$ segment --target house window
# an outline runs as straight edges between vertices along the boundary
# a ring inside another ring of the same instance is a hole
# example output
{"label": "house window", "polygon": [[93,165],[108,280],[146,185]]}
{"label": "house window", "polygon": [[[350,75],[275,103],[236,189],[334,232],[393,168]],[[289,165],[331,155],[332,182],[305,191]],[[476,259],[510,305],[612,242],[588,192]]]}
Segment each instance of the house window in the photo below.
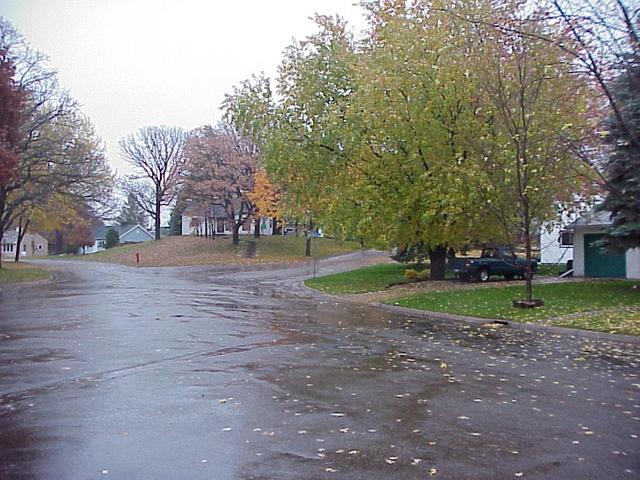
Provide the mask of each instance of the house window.
{"label": "house window", "polygon": [[106,243],[102,240],[99,240],[97,243],[97,247],[100,248],[104,248],[104,243]]}
{"label": "house window", "polygon": [[573,232],[572,230],[565,230],[560,232],[560,246],[563,247],[572,247],[574,243]]}
{"label": "house window", "polygon": [[23,254],[26,254],[27,252],[27,246],[23,244],[22,247]]}

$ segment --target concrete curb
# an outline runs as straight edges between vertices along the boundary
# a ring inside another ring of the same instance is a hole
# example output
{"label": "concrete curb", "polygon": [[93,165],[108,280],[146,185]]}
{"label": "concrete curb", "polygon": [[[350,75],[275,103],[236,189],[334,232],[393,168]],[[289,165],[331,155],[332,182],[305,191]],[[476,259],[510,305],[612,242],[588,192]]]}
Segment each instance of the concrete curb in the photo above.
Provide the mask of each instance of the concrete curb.
{"label": "concrete curb", "polygon": [[482,318],[415,309],[394,305],[378,303],[360,302],[335,295],[325,293],[306,286],[302,280],[298,284],[301,289],[316,296],[327,297],[340,301],[370,305],[376,308],[419,319],[431,319],[442,320],[478,326],[486,325],[495,322],[503,328],[509,328],[533,332],[535,331],[552,334],[564,335],[570,337],[608,341],[636,345],[640,345],[640,336],[627,335],[576,329],[566,327],[546,326],[533,323],[522,323],[500,319]]}
{"label": "concrete curb", "polygon": [[640,336],[627,335],[576,329],[565,327],[548,326],[531,323],[525,323],[496,319],[474,317],[422,310],[386,304],[372,303],[374,307],[393,312],[416,318],[425,319],[436,319],[476,325],[484,325],[494,323],[502,324],[502,328],[509,328],[527,331],[540,331],[540,332],[570,336],[576,338],[582,338],[603,340],[638,345],[640,345]]}

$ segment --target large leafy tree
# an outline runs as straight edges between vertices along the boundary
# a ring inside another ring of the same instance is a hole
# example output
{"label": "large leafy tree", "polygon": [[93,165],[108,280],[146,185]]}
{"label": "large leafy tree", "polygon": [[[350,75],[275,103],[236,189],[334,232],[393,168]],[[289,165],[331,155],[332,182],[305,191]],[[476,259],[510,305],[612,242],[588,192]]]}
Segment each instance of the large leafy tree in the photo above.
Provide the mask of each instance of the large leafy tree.
{"label": "large leafy tree", "polygon": [[313,222],[319,222],[334,234],[358,238],[364,243],[387,246],[421,244],[432,252],[434,278],[443,278],[446,247],[459,246],[466,241],[475,223],[472,211],[466,208],[472,201],[472,190],[465,187],[466,165],[463,137],[474,119],[469,101],[469,83],[465,79],[454,48],[456,27],[452,19],[427,17],[421,6],[409,7],[399,0],[367,3],[371,30],[364,45],[359,49],[341,18],[317,16],[318,32],[302,41],[293,43],[286,51],[279,71],[277,103],[272,99],[268,83],[261,76],[244,83],[226,99],[227,113],[236,125],[249,131],[262,146],[266,169],[283,194],[283,211],[304,220],[309,230]]}
{"label": "large leafy tree", "polygon": [[[572,63],[562,51],[546,40],[552,27],[537,18],[534,11],[530,16],[523,16],[515,3],[501,9],[502,29],[480,27],[475,30],[478,41],[474,45],[474,55],[484,61],[469,66],[478,89],[480,107],[476,114],[483,120],[484,127],[472,141],[477,160],[475,167],[485,179],[478,184],[488,218],[493,218],[502,229],[500,237],[510,244],[524,243],[526,259],[529,266],[532,259],[532,243],[539,224],[555,215],[554,205],[558,199],[577,191],[580,187],[577,174],[583,166],[570,147],[573,142],[567,140],[582,138],[587,127],[586,104],[584,99],[589,97],[588,85],[572,72]],[[526,279],[526,301],[532,302],[532,270],[528,268]],[[558,41],[565,41],[560,32],[556,31]],[[540,38],[544,32],[546,39]]]}
{"label": "large leafy tree", "polygon": [[14,65],[13,83],[24,95],[18,140],[13,142],[11,168],[3,175],[0,184],[0,240],[6,230],[14,226],[26,209],[45,204],[55,198],[63,198],[73,202],[85,204],[94,212],[108,203],[113,183],[113,177],[104,154],[103,146],[97,137],[90,121],[80,113],[76,103],[59,85],[56,72],[48,66],[45,56],[32,49],[22,36],[5,21],[0,19],[0,52]]}
{"label": "large leafy tree", "polygon": [[280,100],[275,111],[275,127],[263,152],[265,166],[274,182],[284,192],[283,205],[286,216],[303,222],[306,233],[306,255],[311,256],[311,233],[316,225],[329,219],[330,206],[341,194],[337,183],[349,160],[346,138],[348,128],[347,109],[355,90],[353,66],[356,60],[353,38],[344,21],[338,17],[316,16],[318,32],[302,41],[293,43],[285,50],[284,57],[279,69],[278,90]]}
{"label": "large leafy tree", "polygon": [[215,129],[210,126],[204,126],[191,133],[186,148],[186,162],[182,179],[183,187],[181,193],[185,200],[201,207],[205,218],[213,218],[211,212],[217,207],[225,212],[227,219],[233,223],[232,233],[234,246],[239,244],[239,228],[256,214],[257,210],[251,198],[251,194],[255,185],[255,176],[258,166],[258,148],[249,140],[242,137],[232,128],[227,125],[222,125]]}
{"label": "large leafy tree", "polygon": [[17,146],[20,136],[24,104],[26,93],[14,80],[15,68],[12,61],[8,56],[6,50],[0,50],[0,185],[4,186],[10,183],[15,173],[18,161]]}
{"label": "large leafy tree", "polygon": [[[584,137],[587,89],[576,77],[575,58],[566,51],[577,44],[553,21],[539,11],[521,8],[521,2],[407,2],[400,0],[365,1],[370,26],[362,42],[354,42],[341,20],[318,16],[318,33],[292,45],[285,53],[278,80],[277,94],[272,98],[265,82],[246,83],[234,92],[233,119],[258,131],[267,171],[282,190],[285,205],[291,210],[320,221],[334,233],[360,238],[364,243],[410,247],[417,245],[430,252],[433,278],[443,278],[446,250],[462,247],[471,240],[524,241],[529,259],[535,226],[549,215],[558,198],[576,191],[582,164],[574,159],[576,142]],[[526,297],[531,298],[530,275]]]}
{"label": "large leafy tree", "polygon": [[353,218],[352,211],[357,214],[356,236],[404,248],[419,245],[430,253],[432,278],[443,278],[447,248],[463,246],[474,231],[473,190],[467,186],[476,180],[470,167],[465,138],[474,125],[471,84],[464,72],[462,38],[455,18],[442,15],[432,15],[420,4],[409,6],[400,0],[368,3],[371,30],[365,46],[359,56],[356,78],[357,88],[349,112],[349,126],[356,125],[357,135],[352,138],[354,145],[350,150],[353,163],[342,176],[343,188],[352,193],[346,196],[356,208],[344,204],[341,209]]}

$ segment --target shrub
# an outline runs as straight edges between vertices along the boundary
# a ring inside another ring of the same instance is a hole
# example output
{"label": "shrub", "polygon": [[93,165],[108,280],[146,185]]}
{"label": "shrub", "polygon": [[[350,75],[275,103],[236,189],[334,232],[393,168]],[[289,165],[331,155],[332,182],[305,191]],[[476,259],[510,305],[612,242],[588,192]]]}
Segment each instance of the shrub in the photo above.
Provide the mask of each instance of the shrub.
{"label": "shrub", "polygon": [[428,268],[418,270],[412,269],[405,269],[404,276],[405,280],[410,281],[410,282],[428,280],[430,276],[430,272]]}
{"label": "shrub", "polygon": [[113,228],[109,228],[106,233],[105,238],[105,248],[109,249],[113,247],[118,246],[120,241],[118,232]]}
{"label": "shrub", "polygon": [[418,279],[421,280],[428,280],[430,277],[430,271],[428,268],[424,268],[426,269],[420,271],[418,274]]}
{"label": "shrub", "polygon": [[419,279],[421,274],[417,271],[413,269],[408,269],[404,271],[404,275],[405,279],[411,281],[415,281]]}

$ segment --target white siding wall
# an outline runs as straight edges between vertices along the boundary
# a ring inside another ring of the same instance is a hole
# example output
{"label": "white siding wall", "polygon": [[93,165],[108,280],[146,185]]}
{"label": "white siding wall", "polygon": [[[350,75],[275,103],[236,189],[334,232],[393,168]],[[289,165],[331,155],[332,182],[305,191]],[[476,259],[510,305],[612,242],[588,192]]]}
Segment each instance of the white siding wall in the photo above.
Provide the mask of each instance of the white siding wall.
{"label": "white siding wall", "polygon": [[[204,234],[204,222],[203,217],[199,217],[182,215],[182,236],[195,235],[199,229],[200,234]],[[265,235],[271,235],[273,231],[273,220],[269,218],[261,219],[261,233]],[[215,228],[217,234],[224,234],[228,235],[232,233],[232,227],[231,222],[225,220],[225,232],[217,232],[217,222],[214,220],[213,225],[209,225],[209,228]],[[249,221],[248,229],[245,230],[243,225],[239,231],[240,234],[254,234],[254,220]],[[192,218],[200,218],[200,225],[197,227],[192,226]]]}
{"label": "white siding wall", "polygon": [[[104,248],[98,247],[97,243],[99,242],[95,241],[93,245],[85,248],[85,252],[86,254],[95,253],[99,251],[104,250]],[[100,240],[103,242],[104,242],[104,240]]]}
{"label": "white siding wall", "polygon": [[540,253],[541,263],[550,263],[555,264],[559,263],[564,264],[569,260],[573,259],[574,255],[572,247],[564,247],[560,245],[560,234],[563,229],[558,225],[550,232],[545,228],[542,229],[540,236]]}
{"label": "white siding wall", "polygon": [[187,236],[192,234],[193,233],[193,229],[190,225],[192,217],[186,215],[182,215],[181,218],[182,218],[181,233],[183,236]]}
{"label": "white siding wall", "polygon": [[585,233],[595,233],[601,230],[597,227],[584,227],[580,228],[576,228],[574,236],[574,271],[573,275],[577,277],[583,277],[585,273],[584,242],[584,237]]}
{"label": "white siding wall", "polygon": [[626,266],[627,278],[634,279],[640,279],[640,248],[635,248],[627,251],[626,258]]}

